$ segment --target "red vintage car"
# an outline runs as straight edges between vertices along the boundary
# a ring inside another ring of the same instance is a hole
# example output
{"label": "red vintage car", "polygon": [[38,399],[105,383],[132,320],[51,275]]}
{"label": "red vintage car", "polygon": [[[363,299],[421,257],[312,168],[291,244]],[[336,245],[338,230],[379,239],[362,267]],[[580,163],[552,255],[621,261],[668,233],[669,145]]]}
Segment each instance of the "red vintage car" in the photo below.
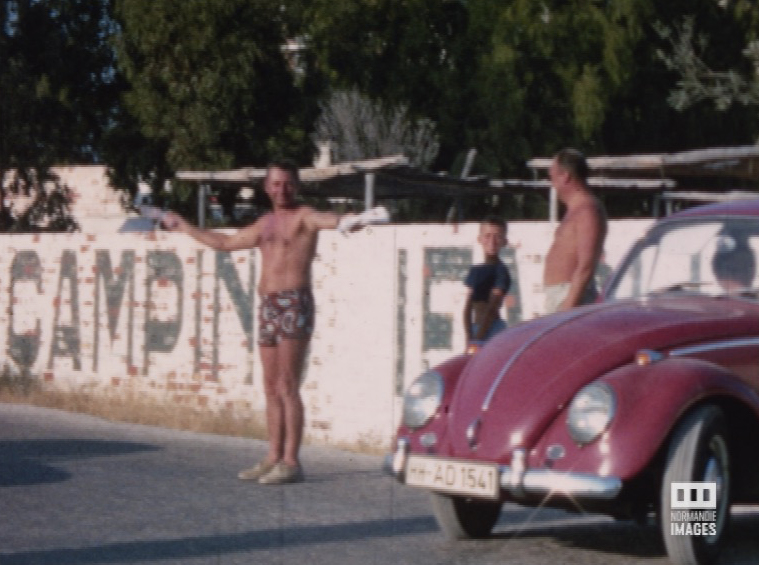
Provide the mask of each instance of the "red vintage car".
{"label": "red vintage car", "polygon": [[387,457],[387,469],[402,483],[430,491],[433,510],[441,531],[453,538],[489,536],[505,501],[599,512],[621,518],[658,519],[670,559],[675,564],[705,564],[717,557],[733,504],[759,503],[759,281],[756,265],[759,254],[759,199],[697,207],[661,220],[634,246],[611,279],[600,303],[518,324],[498,334],[475,354],[455,357],[418,377],[407,390],[394,452]]}

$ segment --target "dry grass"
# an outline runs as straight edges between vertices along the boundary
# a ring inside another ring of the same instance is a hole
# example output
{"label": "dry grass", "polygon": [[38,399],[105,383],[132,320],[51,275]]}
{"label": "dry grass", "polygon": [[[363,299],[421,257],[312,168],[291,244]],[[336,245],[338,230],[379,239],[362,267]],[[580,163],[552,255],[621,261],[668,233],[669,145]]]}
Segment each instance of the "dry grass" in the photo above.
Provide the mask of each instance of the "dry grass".
{"label": "dry grass", "polygon": [[[247,415],[243,416],[231,409],[209,410],[183,404],[164,402],[134,394],[118,396],[95,394],[88,390],[63,390],[42,388],[35,377],[14,375],[6,368],[0,370],[0,403],[25,404],[91,415],[111,421],[117,421],[211,434],[259,439],[267,439],[264,415]],[[341,442],[337,448],[357,453],[377,455],[384,454],[387,450],[378,437],[361,437],[354,443]],[[319,443],[306,436],[305,443]]]}
{"label": "dry grass", "polygon": [[357,453],[372,455],[387,455],[389,448],[380,438],[372,434],[363,434],[353,443],[340,442],[336,445],[340,449]]}
{"label": "dry grass", "polygon": [[173,429],[230,436],[245,437],[260,439],[266,439],[266,428],[261,418],[251,416],[245,417],[236,414],[230,409],[222,409],[214,411],[181,404],[162,402],[139,395],[116,396],[104,395],[96,395],[84,390],[73,390],[67,391],[42,389],[35,378],[13,375],[6,370],[0,374],[0,402],[26,404],[78,413],[88,414],[108,420],[163,427]]}

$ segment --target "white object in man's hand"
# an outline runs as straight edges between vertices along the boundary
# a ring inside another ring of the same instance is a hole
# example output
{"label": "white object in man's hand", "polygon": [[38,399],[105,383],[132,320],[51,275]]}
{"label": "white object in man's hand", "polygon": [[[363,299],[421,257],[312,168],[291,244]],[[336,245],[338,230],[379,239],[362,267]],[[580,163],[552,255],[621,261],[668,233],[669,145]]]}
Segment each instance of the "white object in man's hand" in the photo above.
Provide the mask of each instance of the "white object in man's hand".
{"label": "white object in man's hand", "polygon": [[390,219],[390,215],[386,208],[379,206],[356,215],[346,216],[341,219],[337,227],[338,231],[344,235],[346,235],[351,231],[356,228],[370,225],[388,223]]}

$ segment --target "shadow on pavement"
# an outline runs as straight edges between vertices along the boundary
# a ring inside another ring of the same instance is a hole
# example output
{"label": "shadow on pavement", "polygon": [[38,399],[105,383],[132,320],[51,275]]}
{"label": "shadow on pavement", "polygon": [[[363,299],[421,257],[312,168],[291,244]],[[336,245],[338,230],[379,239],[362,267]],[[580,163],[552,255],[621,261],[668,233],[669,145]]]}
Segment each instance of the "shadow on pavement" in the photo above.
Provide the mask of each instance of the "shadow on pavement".
{"label": "shadow on pavement", "polygon": [[651,526],[639,526],[631,522],[618,522],[580,523],[572,524],[570,520],[565,523],[553,525],[538,522],[528,527],[513,527],[497,533],[499,538],[551,538],[561,545],[570,548],[586,549],[595,552],[629,556],[643,559],[664,556],[665,550],[657,529]]}
{"label": "shadow on pavement", "polygon": [[162,540],[115,543],[76,549],[59,549],[10,553],[0,553],[0,562],[4,565],[81,565],[99,563],[136,563],[148,561],[192,559],[226,554],[273,550],[282,547],[293,547],[379,538],[389,538],[395,535],[406,535],[432,532],[438,530],[432,517],[411,517],[325,525],[303,526],[236,533]]}
{"label": "shadow on pavement", "polygon": [[23,486],[64,481],[70,477],[70,473],[56,466],[56,462],[62,461],[119,455],[143,451],[157,450],[156,446],[127,442],[76,440],[21,440],[17,441],[0,441],[0,487]]}

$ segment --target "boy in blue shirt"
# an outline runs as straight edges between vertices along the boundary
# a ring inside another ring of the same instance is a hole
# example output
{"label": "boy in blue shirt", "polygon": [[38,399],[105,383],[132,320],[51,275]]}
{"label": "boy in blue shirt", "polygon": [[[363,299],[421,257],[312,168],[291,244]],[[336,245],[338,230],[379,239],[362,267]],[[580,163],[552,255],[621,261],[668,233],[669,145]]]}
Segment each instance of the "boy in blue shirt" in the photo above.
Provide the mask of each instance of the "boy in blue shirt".
{"label": "boy in blue shirt", "polygon": [[481,344],[506,327],[506,323],[500,316],[500,310],[511,283],[510,275],[506,266],[499,258],[500,251],[507,243],[506,233],[507,229],[506,223],[496,216],[489,216],[481,222],[478,240],[483,249],[485,259],[483,263],[471,267],[465,280],[465,284],[469,289],[463,314],[467,348]]}

